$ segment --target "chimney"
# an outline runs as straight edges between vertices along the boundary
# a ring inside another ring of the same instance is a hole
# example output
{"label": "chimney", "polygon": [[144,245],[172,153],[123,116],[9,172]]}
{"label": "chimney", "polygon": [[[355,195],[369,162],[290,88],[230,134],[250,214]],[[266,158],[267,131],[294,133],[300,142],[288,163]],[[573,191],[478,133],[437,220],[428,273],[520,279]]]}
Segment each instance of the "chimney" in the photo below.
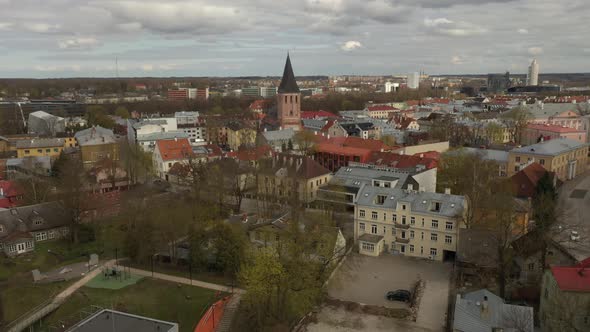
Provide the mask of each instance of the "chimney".
{"label": "chimney", "polygon": [[451,195],[451,189],[449,188],[445,188],[445,194],[447,195]]}
{"label": "chimney", "polygon": [[407,187],[408,191],[413,191],[413,184],[408,184]]}
{"label": "chimney", "polygon": [[488,300],[487,296],[484,296],[484,299],[481,304],[481,318],[485,319],[489,319],[489,307]]}

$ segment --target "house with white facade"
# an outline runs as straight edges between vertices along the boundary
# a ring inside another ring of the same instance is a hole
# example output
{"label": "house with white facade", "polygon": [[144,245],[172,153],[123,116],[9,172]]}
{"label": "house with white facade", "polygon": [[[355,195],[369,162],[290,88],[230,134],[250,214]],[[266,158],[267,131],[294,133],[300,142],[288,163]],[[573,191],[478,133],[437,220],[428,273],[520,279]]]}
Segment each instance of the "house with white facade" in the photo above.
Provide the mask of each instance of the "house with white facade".
{"label": "house with white facade", "polygon": [[194,157],[194,153],[188,139],[184,138],[183,139],[163,140],[157,141],[152,157],[153,161],[154,169],[159,177],[168,181],[169,179],[168,173],[175,163],[188,163],[189,159]]}

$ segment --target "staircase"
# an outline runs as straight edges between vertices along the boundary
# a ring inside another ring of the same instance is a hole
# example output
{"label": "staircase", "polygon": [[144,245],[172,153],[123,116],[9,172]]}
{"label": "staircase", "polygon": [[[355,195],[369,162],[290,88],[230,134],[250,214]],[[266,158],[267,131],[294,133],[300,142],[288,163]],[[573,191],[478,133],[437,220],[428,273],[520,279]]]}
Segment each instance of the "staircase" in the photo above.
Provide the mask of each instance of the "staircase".
{"label": "staircase", "polygon": [[242,296],[238,293],[234,293],[231,299],[226,305],[224,309],[223,315],[218,325],[215,330],[217,332],[230,332],[232,322],[236,311],[239,306],[239,304]]}

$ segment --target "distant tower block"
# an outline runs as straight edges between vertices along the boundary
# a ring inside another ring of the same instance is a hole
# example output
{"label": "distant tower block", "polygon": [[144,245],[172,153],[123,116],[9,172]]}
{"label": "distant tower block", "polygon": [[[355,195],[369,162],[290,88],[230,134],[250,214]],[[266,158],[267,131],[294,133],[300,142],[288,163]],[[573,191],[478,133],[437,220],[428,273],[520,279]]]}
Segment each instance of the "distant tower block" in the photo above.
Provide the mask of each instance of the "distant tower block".
{"label": "distant tower block", "polygon": [[278,89],[277,100],[277,111],[278,119],[282,128],[293,128],[297,130],[300,129],[301,121],[300,117],[301,109],[301,94],[296,81],[292,68],[289,55],[288,54],[282,78]]}
{"label": "distant tower block", "polygon": [[528,69],[527,81],[527,85],[532,86],[536,86],[538,85],[539,65],[536,59],[533,59],[532,63],[531,64]]}

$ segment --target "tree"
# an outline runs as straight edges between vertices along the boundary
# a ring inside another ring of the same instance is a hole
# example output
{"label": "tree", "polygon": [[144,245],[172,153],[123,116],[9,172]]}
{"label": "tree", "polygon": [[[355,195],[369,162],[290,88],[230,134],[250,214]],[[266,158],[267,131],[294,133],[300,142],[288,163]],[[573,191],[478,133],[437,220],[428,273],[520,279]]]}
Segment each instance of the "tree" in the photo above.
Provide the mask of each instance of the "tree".
{"label": "tree", "polygon": [[87,107],[86,117],[89,125],[97,125],[106,128],[111,129],[115,128],[115,121],[106,114],[104,108],[101,106],[93,105]]}
{"label": "tree", "polygon": [[527,126],[528,123],[531,118],[531,114],[526,108],[521,106],[522,107],[517,107],[507,112],[502,115],[502,119],[510,135],[512,142],[521,143],[523,129]]}
{"label": "tree", "polygon": [[489,123],[485,128],[485,133],[490,143],[502,143],[503,141],[503,131],[504,127],[502,125],[495,123]]}
{"label": "tree", "polygon": [[121,150],[121,156],[122,164],[125,168],[130,181],[130,182],[134,184],[138,182],[143,178],[143,181],[146,182],[153,171],[152,157],[150,153],[144,150],[136,144],[125,141],[120,144]]}
{"label": "tree", "polygon": [[396,145],[396,140],[394,136],[388,135],[384,135],[386,136],[381,137],[381,141],[386,145],[391,147]]}
{"label": "tree", "polygon": [[289,139],[287,147],[288,150],[291,151],[293,150],[293,141],[290,139]]}
{"label": "tree", "polygon": [[213,239],[212,244],[213,251],[216,259],[216,264],[217,268],[232,277],[236,277],[240,270],[242,262],[244,262],[248,243],[245,234],[242,229],[237,229],[224,223],[217,223],[212,230]]}
{"label": "tree", "polygon": [[314,133],[310,131],[306,130],[302,130],[296,132],[293,138],[294,142],[297,146],[300,151],[302,151],[305,156],[311,156],[314,152],[313,148],[316,138]]}
{"label": "tree", "polygon": [[127,108],[123,106],[119,106],[115,111],[115,115],[120,117],[124,119],[128,119],[130,116],[130,114]]}
{"label": "tree", "polygon": [[549,172],[545,172],[538,182],[532,202],[533,215],[535,230],[537,233],[542,244],[541,249],[541,263],[543,271],[546,267],[546,254],[548,246],[553,240],[554,235],[553,232],[558,219],[557,204],[557,192],[553,184],[553,179]]}

